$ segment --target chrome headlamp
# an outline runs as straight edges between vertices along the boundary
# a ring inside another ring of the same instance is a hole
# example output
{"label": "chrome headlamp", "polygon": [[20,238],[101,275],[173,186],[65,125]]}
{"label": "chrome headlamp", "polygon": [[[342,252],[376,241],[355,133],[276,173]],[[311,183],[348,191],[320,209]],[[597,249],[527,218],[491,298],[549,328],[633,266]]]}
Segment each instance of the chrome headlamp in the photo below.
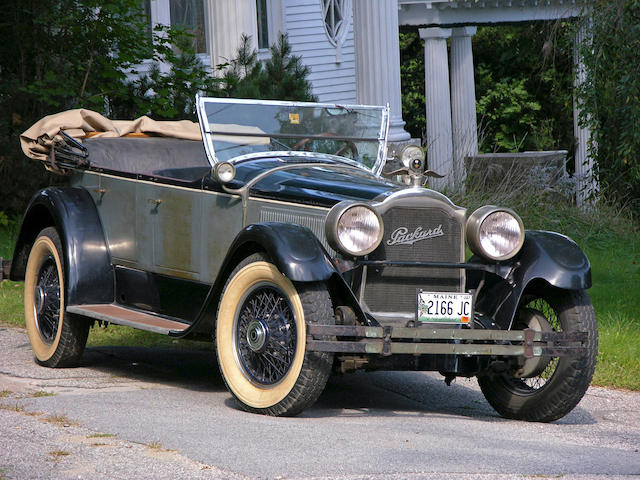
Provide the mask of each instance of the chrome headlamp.
{"label": "chrome headlamp", "polygon": [[476,254],[493,261],[500,261],[510,259],[518,253],[524,243],[524,228],[523,223],[519,216],[510,209],[491,206],[483,206],[475,211],[468,219],[466,229],[467,241],[471,250]]}
{"label": "chrome headlamp", "polygon": [[325,221],[325,235],[331,247],[340,252],[349,256],[361,256],[369,253],[376,249],[382,240],[383,232],[383,223],[378,213],[367,204],[351,202],[341,202],[331,209]]}

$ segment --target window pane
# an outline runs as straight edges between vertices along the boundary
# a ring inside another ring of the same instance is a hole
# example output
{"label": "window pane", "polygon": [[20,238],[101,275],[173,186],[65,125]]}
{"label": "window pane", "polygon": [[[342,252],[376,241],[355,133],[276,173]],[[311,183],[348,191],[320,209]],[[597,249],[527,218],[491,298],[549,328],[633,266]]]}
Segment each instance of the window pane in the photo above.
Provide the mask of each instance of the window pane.
{"label": "window pane", "polygon": [[193,47],[196,53],[206,53],[206,36],[205,31],[204,8],[203,0],[170,0],[170,20],[172,25],[181,26],[189,33],[194,35],[193,42]]}
{"label": "window pane", "polygon": [[151,7],[151,0],[142,0],[140,3],[140,7],[142,10],[143,14],[147,17],[147,21],[146,30],[149,37],[153,36],[152,35],[152,30]]}
{"label": "window pane", "polygon": [[267,0],[256,0],[257,16],[258,38],[258,48],[263,49],[269,48],[268,24],[267,5]]}

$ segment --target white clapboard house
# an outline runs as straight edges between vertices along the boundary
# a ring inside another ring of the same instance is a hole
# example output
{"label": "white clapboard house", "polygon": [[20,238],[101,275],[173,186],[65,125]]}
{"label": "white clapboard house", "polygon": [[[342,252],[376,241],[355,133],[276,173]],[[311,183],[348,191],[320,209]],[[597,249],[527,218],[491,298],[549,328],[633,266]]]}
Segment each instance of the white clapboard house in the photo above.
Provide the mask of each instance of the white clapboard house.
{"label": "white clapboard house", "polygon": [[[476,112],[471,39],[479,25],[561,19],[581,16],[586,2],[572,0],[145,0],[145,6],[153,24],[181,24],[195,34],[197,51],[206,65],[219,65],[234,57],[242,34],[249,35],[263,58],[269,55],[268,47],[281,31],[287,34],[294,53],[310,68],[313,91],[321,102],[387,104],[391,106],[390,141],[401,142],[409,140],[402,116],[398,27],[403,24],[417,27],[424,42],[428,160],[429,167],[452,178],[465,156],[477,154]],[[576,172],[587,177],[591,169],[587,149],[588,132],[573,123],[577,141]],[[580,81],[581,71],[577,67],[576,81]]]}

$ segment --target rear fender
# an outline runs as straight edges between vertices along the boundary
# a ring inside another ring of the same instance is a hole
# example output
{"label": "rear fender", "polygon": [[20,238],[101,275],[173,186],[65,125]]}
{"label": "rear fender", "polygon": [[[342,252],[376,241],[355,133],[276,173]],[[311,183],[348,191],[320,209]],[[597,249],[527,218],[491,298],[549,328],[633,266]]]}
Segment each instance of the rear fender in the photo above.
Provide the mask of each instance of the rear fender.
{"label": "rear fender", "polygon": [[92,303],[111,303],[114,299],[114,273],[99,216],[93,200],[87,191],[78,187],[50,187],[40,191],[32,198],[23,218],[15,247],[10,276],[11,280],[24,280],[27,260],[31,248],[39,232],[46,227],[53,226],[57,229],[62,242],[66,279],[66,305],[74,305]]}

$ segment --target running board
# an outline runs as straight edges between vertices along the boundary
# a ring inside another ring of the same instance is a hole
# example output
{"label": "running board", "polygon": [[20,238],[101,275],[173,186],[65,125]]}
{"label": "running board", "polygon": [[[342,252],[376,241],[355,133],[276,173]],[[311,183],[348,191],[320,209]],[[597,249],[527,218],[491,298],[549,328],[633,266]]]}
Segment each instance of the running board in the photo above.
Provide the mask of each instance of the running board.
{"label": "running board", "polygon": [[87,304],[85,305],[73,305],[66,308],[67,312],[80,315],[102,321],[148,331],[167,335],[171,333],[179,333],[185,331],[191,325],[184,323],[168,319],[157,315],[128,308],[115,304]]}

